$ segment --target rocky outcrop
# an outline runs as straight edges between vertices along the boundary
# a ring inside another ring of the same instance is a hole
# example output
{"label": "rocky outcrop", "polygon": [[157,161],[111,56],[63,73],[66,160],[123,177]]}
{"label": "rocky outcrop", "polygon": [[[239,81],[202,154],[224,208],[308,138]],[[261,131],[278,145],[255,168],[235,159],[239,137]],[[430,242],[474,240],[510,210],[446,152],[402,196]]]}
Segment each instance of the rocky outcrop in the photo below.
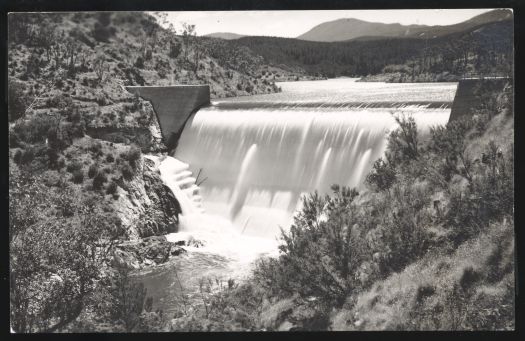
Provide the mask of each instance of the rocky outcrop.
{"label": "rocky outcrop", "polygon": [[127,232],[129,239],[134,240],[145,237],[162,235],[178,231],[178,214],[182,213],[178,202],[169,188],[165,186],[156,167],[154,162],[141,156],[137,163],[136,172],[132,179],[119,184],[122,188],[119,193],[119,198],[114,203],[114,208]]}
{"label": "rocky outcrop", "polygon": [[177,256],[187,251],[179,246],[167,241],[166,237],[162,236],[151,236],[138,241],[124,242],[116,246],[113,256],[113,265],[125,267],[132,269],[141,269],[145,267],[162,264],[168,261],[171,256]]}

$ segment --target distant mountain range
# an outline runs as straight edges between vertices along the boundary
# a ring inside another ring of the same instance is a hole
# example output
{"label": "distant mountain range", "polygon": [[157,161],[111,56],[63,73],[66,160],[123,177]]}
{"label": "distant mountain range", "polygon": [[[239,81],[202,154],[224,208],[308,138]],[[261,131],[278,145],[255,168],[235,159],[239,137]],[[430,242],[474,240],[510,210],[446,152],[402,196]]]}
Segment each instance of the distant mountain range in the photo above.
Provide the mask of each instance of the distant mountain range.
{"label": "distant mountain range", "polygon": [[223,39],[228,40],[238,39],[242,37],[245,37],[245,35],[235,34],[237,33],[222,32],[218,32],[216,33],[212,33],[204,35],[206,37],[219,38]]}
{"label": "distant mountain range", "polygon": [[[297,39],[309,41],[328,42],[332,42],[354,40],[374,40],[380,38],[435,38],[458,32],[465,31],[475,27],[490,23],[511,19],[513,15],[513,11],[506,9],[498,9],[481,14],[461,23],[443,26],[413,25],[389,24],[373,22],[369,22],[352,18],[345,18],[323,23],[316,26],[307,32],[297,37]],[[224,32],[206,34],[205,36],[233,40],[241,38],[246,36],[240,34]]]}
{"label": "distant mountain range", "polygon": [[383,37],[434,38],[471,29],[478,26],[494,22],[510,19],[513,14],[511,10],[503,9],[490,11],[474,17],[466,21],[457,24],[444,26],[410,25],[376,23],[350,18],[326,22],[316,26],[307,32],[297,37],[297,39],[312,41],[328,42],[343,41],[366,37]]}

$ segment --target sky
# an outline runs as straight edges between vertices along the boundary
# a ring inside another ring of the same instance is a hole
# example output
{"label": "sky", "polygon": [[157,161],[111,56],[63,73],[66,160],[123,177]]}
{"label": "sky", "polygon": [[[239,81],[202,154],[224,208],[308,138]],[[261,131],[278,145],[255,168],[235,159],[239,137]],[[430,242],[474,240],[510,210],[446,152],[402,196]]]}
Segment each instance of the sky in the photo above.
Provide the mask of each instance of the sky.
{"label": "sky", "polygon": [[490,10],[491,9],[445,9],[441,10],[328,10],[294,11],[188,11],[168,12],[168,19],[180,33],[182,22],[196,25],[197,36],[217,32],[228,32],[246,35],[292,37],[296,37],[306,32],[318,24],[342,18],[354,18],[373,22],[427,25],[448,25],[458,23]]}

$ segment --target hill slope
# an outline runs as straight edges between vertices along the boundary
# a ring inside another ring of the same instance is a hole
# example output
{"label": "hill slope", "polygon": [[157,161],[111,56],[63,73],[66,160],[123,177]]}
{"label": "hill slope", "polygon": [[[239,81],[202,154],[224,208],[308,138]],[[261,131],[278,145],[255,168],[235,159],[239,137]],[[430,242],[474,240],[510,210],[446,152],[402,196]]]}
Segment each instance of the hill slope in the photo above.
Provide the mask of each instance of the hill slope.
{"label": "hill slope", "polygon": [[329,42],[350,40],[356,38],[364,36],[398,37],[407,36],[415,29],[423,27],[419,25],[415,25],[405,26],[397,23],[393,24],[388,24],[364,21],[352,18],[345,18],[319,24],[307,32],[297,37],[297,39],[312,41]]}
{"label": "hill slope", "polygon": [[390,24],[371,22],[350,18],[340,19],[333,21],[323,23],[316,26],[307,32],[297,37],[297,39],[312,41],[326,42],[343,41],[366,37],[368,38],[381,37],[401,37],[432,38],[439,37],[454,33],[465,31],[478,26],[500,21],[511,19],[513,14],[511,10],[504,9],[490,11],[474,17],[466,21],[457,24],[442,26],[412,25]]}

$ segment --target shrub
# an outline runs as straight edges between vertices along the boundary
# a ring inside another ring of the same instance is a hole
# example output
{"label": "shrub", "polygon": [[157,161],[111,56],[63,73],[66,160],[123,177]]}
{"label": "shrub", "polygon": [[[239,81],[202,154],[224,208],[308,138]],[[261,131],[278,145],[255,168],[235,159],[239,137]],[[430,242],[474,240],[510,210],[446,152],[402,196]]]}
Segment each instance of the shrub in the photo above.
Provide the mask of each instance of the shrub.
{"label": "shrub", "polygon": [[89,167],[88,172],[88,177],[90,178],[94,178],[99,172],[98,166],[97,164],[93,164]]}
{"label": "shrub", "polygon": [[84,174],[82,170],[81,169],[73,171],[73,175],[72,179],[74,183],[79,184],[83,182],[84,178]]}
{"label": "shrub", "polygon": [[106,162],[110,163],[114,162],[115,159],[114,158],[113,154],[107,154],[106,158]]}
{"label": "shrub", "polygon": [[92,143],[90,147],[90,151],[96,154],[100,152],[101,152],[102,148],[102,143],[98,141],[96,141]]}
{"label": "shrub", "polygon": [[123,176],[126,180],[130,180],[133,177],[134,173],[133,169],[132,168],[129,164],[124,164],[121,169],[121,172]]}
{"label": "shrub", "polygon": [[429,201],[429,194],[419,189],[417,185],[403,182],[404,183],[396,183],[391,189],[392,196],[385,198],[385,211],[381,212],[381,217],[382,223],[379,228],[379,232],[381,236],[381,241],[372,248],[382,251],[382,256],[378,263],[381,274],[385,276],[393,272],[399,271],[407,265],[421,257],[427,250],[429,246],[430,235],[425,228],[426,218],[424,208]]}
{"label": "shrub", "polygon": [[373,188],[378,191],[388,191],[396,179],[395,169],[390,162],[386,161],[386,162],[381,158],[380,158],[374,162],[372,169],[366,178],[366,183],[370,185]]}
{"label": "shrub", "polygon": [[126,155],[126,159],[129,161],[130,165],[134,168],[136,167],[136,162],[140,159],[141,155],[141,149],[136,146],[132,146]]}
{"label": "shrub", "polygon": [[107,178],[105,174],[101,172],[100,172],[96,174],[96,175],[93,179],[93,188],[97,190],[102,188],[103,184],[107,181]]}
{"label": "shrub", "polygon": [[77,161],[74,161],[70,163],[69,162],[66,168],[67,171],[71,173],[82,169],[82,165],[81,163]]}
{"label": "shrub", "polygon": [[416,122],[412,116],[401,115],[394,117],[399,126],[397,129],[390,133],[388,140],[388,150],[387,154],[390,161],[395,166],[399,164],[404,164],[419,157],[419,142]]}
{"label": "shrub", "polygon": [[142,283],[138,283],[132,280],[129,269],[123,268],[118,268],[118,272],[114,276],[112,285],[110,288],[110,316],[114,321],[123,323],[126,331],[129,332],[133,330],[140,320],[140,314],[142,313],[147,292]]}
{"label": "shrub", "polygon": [[57,162],[59,157],[58,153],[56,149],[51,147],[48,147],[46,151],[46,152],[48,159],[49,165],[51,169],[55,168],[58,166]]}
{"label": "shrub", "polygon": [[25,142],[32,143],[39,143],[44,142],[47,136],[49,129],[57,127],[57,121],[55,117],[46,114],[42,115],[38,114],[39,115],[32,116],[29,120],[16,122],[13,128],[14,131],[20,140]]}
{"label": "shrub", "polygon": [[486,147],[484,152],[481,156],[481,161],[473,169],[472,182],[462,191],[452,190],[448,211],[445,217],[446,225],[454,229],[454,242],[459,243],[470,237],[489,222],[500,219],[504,216],[512,216],[514,211],[514,186],[513,159],[511,150],[505,156],[492,140]]}
{"label": "shrub", "polygon": [[114,35],[115,31],[116,30],[112,27],[107,27],[98,22],[96,22],[93,29],[91,33],[94,39],[100,42],[109,42],[109,38]]}
{"label": "shrub", "polygon": [[13,158],[15,163],[20,163],[22,156],[23,153],[22,152],[19,148],[15,153]]}
{"label": "shrub", "polygon": [[33,100],[29,96],[25,94],[26,87],[22,82],[18,82],[13,80],[9,77],[8,90],[8,119],[10,122],[15,120],[21,117],[24,113],[29,104]]}
{"label": "shrub", "polygon": [[172,58],[176,58],[180,55],[181,51],[181,45],[178,43],[174,41],[173,40],[170,44],[170,49],[169,56]]}
{"label": "shrub", "polygon": [[303,197],[303,207],[294,218],[294,221],[288,233],[282,233],[282,244],[279,248],[282,253],[278,260],[268,259],[259,262],[254,273],[256,281],[275,294],[288,294],[299,293],[302,297],[315,296],[326,302],[341,303],[354,289],[360,285],[356,280],[355,275],[363,259],[362,245],[365,241],[360,241],[358,236],[352,232],[352,227],[356,221],[355,216],[356,212],[352,202],[358,193],[355,189],[333,186],[334,195],[322,197],[316,193]]}
{"label": "shrub", "polygon": [[64,158],[62,157],[60,157],[57,163],[57,169],[61,169],[65,166],[65,162],[66,163]]}
{"label": "shrub", "polygon": [[134,65],[134,66],[140,69],[144,68],[144,60],[140,55],[135,62]]}
{"label": "shrub", "polygon": [[433,127],[430,129],[431,137],[428,147],[428,150],[432,156],[435,156],[432,161],[432,166],[436,168],[436,172],[442,176],[445,181],[449,181],[456,174],[461,175],[465,175],[470,179],[470,165],[466,153],[467,141],[466,137],[468,132],[472,126],[472,122],[468,119],[462,119],[449,122],[446,127],[442,126]]}
{"label": "shrub", "polygon": [[106,193],[112,195],[116,193],[117,189],[117,184],[113,181],[111,182],[110,182],[106,189]]}

